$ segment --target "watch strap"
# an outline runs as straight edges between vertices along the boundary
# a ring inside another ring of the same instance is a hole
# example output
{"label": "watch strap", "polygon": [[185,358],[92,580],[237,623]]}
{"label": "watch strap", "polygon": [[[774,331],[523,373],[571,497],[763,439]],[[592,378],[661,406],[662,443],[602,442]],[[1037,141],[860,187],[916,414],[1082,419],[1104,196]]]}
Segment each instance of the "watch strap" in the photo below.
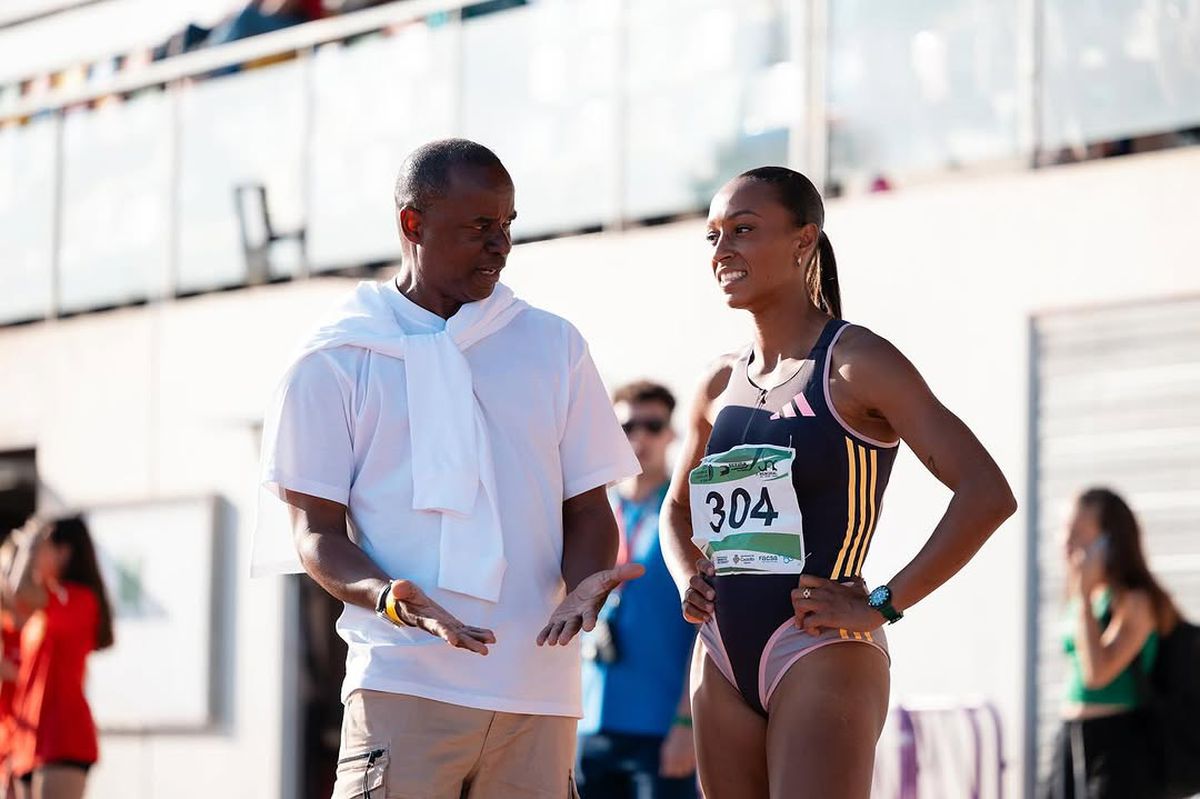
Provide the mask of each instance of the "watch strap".
{"label": "watch strap", "polygon": [[885,604],[876,608],[884,617],[888,625],[893,624],[903,618],[904,614],[894,608],[890,601]]}
{"label": "watch strap", "polygon": [[892,595],[889,586],[881,586],[877,591],[882,589],[885,597],[883,601],[879,603],[869,601],[870,606],[882,614],[888,625],[893,624],[903,618],[904,614],[900,611],[896,610],[892,603]]}

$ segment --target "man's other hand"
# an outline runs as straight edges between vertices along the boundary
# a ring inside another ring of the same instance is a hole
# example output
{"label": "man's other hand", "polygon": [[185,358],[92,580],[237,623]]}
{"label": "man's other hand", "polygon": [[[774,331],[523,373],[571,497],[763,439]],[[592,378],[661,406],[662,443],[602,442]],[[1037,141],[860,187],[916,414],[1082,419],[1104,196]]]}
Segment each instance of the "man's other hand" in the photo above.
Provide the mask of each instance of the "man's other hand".
{"label": "man's other hand", "polygon": [[613,568],[597,572],[586,578],[561,602],[537,637],[537,645],[567,645],[580,630],[589,631],[594,629],[601,609],[611,591],[623,583],[637,578],[645,574],[645,568],[638,564],[627,563]]}

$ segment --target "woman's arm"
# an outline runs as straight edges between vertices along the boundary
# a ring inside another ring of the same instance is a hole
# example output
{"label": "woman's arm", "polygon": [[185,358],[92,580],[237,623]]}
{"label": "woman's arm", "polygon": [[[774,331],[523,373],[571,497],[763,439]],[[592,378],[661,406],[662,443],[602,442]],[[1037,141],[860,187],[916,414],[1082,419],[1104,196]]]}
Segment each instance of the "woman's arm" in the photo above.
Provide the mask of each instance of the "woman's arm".
{"label": "woman's arm", "polygon": [[13,532],[17,542],[17,550],[12,563],[10,574],[11,591],[14,604],[27,614],[45,607],[49,597],[46,589],[35,574],[36,554],[39,547],[48,540],[53,526],[43,520],[34,518],[27,522],[23,528]]}
{"label": "woman's arm", "polygon": [[[915,605],[959,571],[974,555],[1001,523],[1015,512],[1017,506],[1010,487],[993,459],[966,425],[937,400],[915,367],[888,341],[859,327],[849,336],[837,356],[839,392],[856,411],[843,417],[865,416],[886,422],[909,446],[929,471],[955,493],[946,511],[917,556],[887,583],[891,590],[893,608],[902,611]],[[819,578],[804,576],[794,600],[798,616],[807,628],[839,627],[858,630],[875,628],[881,618],[877,611],[865,607],[860,590],[843,589]],[[807,587],[812,598],[806,601],[798,595]]]}
{"label": "woman's arm", "polygon": [[660,524],[660,543],[665,561],[685,604],[684,615],[689,622],[698,623],[706,621],[714,610],[715,591],[699,572],[712,576],[713,570],[692,542],[692,525],[690,509],[689,474],[702,460],[712,429],[711,413],[716,399],[728,384],[733,356],[723,356],[709,371],[695,397],[688,419],[681,455],[675,469]]}
{"label": "woman's arm", "polygon": [[1147,593],[1139,590],[1127,591],[1114,600],[1111,619],[1103,634],[1091,608],[1091,597],[1103,574],[1102,556],[1094,553],[1077,555],[1068,565],[1068,581],[1070,594],[1076,599],[1075,605],[1076,653],[1079,660],[1084,686],[1090,690],[1096,690],[1108,685],[1137,658],[1149,636],[1154,630],[1156,622],[1153,602]]}

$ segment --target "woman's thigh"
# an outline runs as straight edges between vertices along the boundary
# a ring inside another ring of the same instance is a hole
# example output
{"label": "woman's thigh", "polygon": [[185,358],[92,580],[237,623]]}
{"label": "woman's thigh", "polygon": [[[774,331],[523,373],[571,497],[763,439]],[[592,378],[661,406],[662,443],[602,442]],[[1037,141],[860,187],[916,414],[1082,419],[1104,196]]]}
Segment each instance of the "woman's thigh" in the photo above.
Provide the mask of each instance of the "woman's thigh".
{"label": "woman's thigh", "polygon": [[767,795],[766,720],[748,706],[738,691],[734,688],[700,647],[698,657],[703,660],[693,668],[692,689],[692,703],[698,772],[705,799],[760,799]]}
{"label": "woman's thigh", "polygon": [[766,747],[771,799],[805,799],[810,796],[825,799],[869,799],[876,744],[887,717],[890,675],[886,656],[876,647],[854,641],[823,646],[799,659],[785,675],[770,700]]}
{"label": "woman's thigh", "polygon": [[80,768],[69,766],[46,766],[34,772],[32,785],[33,789],[32,793],[33,799],[79,799],[83,796],[86,783],[86,771]]}

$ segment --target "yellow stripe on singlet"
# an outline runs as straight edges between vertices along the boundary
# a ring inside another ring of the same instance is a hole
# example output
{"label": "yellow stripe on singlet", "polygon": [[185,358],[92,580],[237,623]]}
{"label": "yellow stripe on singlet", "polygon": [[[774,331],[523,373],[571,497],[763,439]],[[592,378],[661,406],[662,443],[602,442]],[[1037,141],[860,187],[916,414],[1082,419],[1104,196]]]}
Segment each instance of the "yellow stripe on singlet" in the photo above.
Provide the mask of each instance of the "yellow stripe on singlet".
{"label": "yellow stripe on singlet", "polygon": [[855,640],[861,641],[864,639],[863,638],[862,634],[858,632],[853,633]]}
{"label": "yellow stripe on singlet", "polygon": [[869,504],[867,527],[867,533],[856,560],[856,564],[852,572],[853,576],[860,576],[865,558],[877,524],[877,517],[875,497],[876,493],[877,455],[875,450],[870,451],[870,467]]}
{"label": "yellow stripe on singlet", "polygon": [[848,639],[849,637],[848,633],[846,629],[841,629],[839,630],[840,634],[841,639]]}
{"label": "yellow stripe on singlet", "polygon": [[856,445],[860,476],[858,490],[858,508],[857,529],[845,567],[845,572],[838,577],[847,577],[854,575],[854,564],[857,559],[857,553],[861,547],[867,528],[867,508],[866,491],[869,475],[865,448]]}
{"label": "yellow stripe on singlet", "polygon": [[848,550],[851,544],[855,527],[856,510],[857,506],[855,499],[855,488],[856,478],[855,459],[852,441],[847,436],[845,440],[847,449],[848,477],[847,483],[848,499],[848,522],[843,545],[837,557],[833,571],[829,578],[836,580],[841,571]]}
{"label": "yellow stripe on singlet", "polygon": [[867,641],[870,642],[874,643],[874,640],[870,632],[865,632],[864,635]]}

